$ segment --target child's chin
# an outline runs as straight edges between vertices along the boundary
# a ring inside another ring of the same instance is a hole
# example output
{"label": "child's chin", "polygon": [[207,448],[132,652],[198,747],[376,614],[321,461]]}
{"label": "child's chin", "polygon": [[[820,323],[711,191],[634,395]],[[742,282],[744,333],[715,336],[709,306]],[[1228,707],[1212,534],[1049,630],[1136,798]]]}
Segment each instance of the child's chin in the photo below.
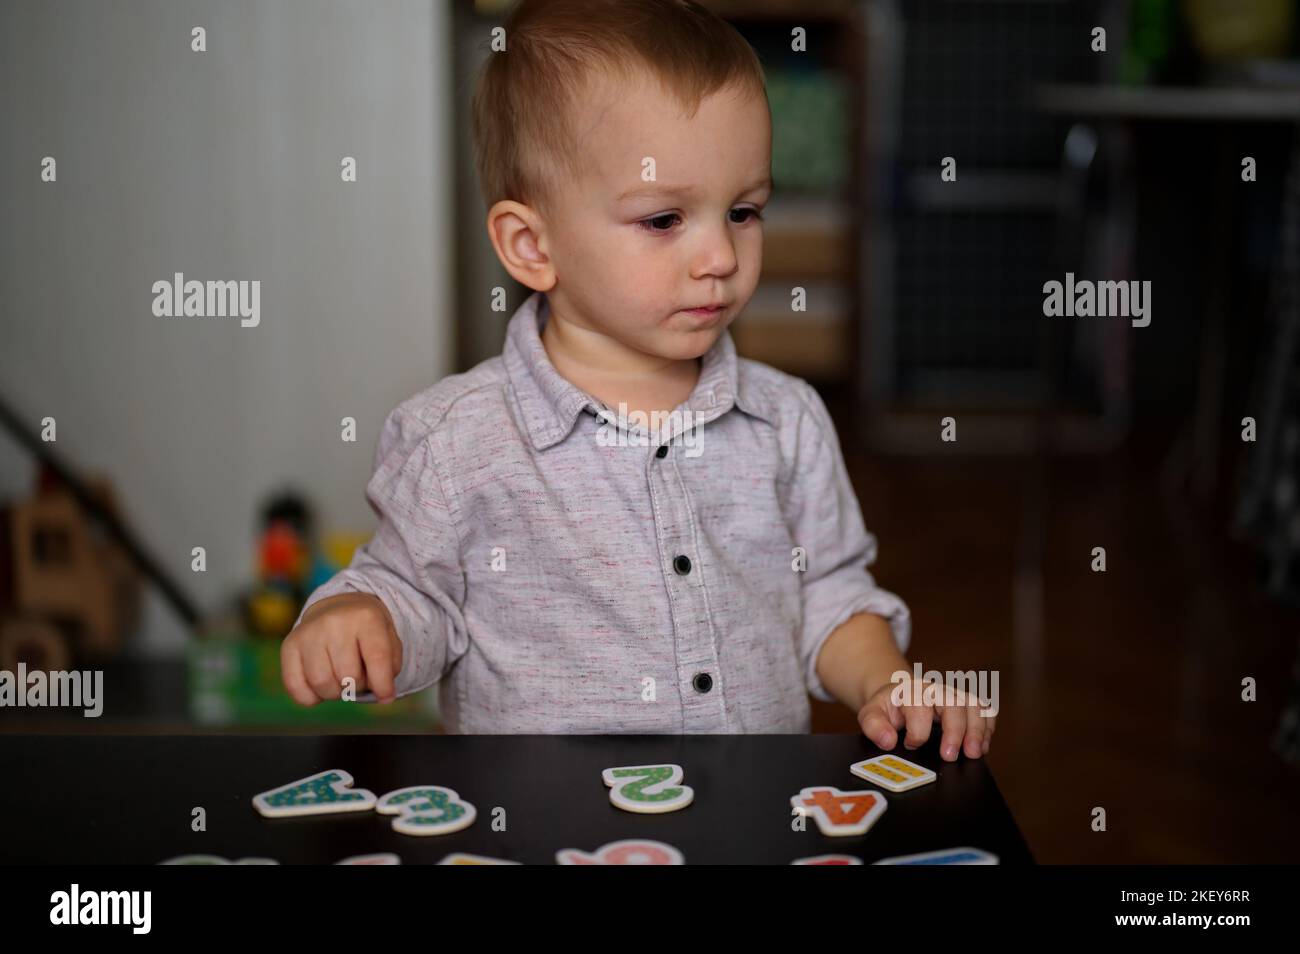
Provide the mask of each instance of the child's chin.
{"label": "child's chin", "polygon": [[657,350],[663,357],[678,360],[689,360],[703,356],[712,346],[720,336],[725,327],[725,323],[719,323],[710,327],[702,328],[683,327],[669,332],[659,338]]}

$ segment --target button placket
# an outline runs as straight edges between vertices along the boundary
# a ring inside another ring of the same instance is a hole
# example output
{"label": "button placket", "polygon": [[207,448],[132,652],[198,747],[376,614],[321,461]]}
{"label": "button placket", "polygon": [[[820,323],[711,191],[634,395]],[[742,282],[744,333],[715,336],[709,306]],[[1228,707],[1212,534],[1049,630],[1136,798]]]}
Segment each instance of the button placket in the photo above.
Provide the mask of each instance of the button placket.
{"label": "button placket", "polygon": [[697,565],[699,555],[693,552],[692,519],[686,508],[688,498],[677,467],[657,464],[668,452],[666,444],[647,458],[659,546],[668,561],[667,579],[674,629],[677,670],[683,708],[683,729],[690,732],[727,731],[727,720],[721,692],[716,691],[718,663],[702,578]]}

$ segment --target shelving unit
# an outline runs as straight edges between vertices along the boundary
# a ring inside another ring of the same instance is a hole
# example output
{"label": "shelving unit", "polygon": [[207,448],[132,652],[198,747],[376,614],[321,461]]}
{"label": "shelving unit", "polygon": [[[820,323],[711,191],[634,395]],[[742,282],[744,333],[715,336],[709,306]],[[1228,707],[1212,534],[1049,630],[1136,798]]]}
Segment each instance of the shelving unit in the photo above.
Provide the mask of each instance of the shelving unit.
{"label": "shelving unit", "polygon": [[[862,178],[866,74],[863,4],[848,2],[736,2],[732,0],[705,0],[705,4],[734,25],[756,50],[765,69],[773,121],[773,175],[777,187],[765,212],[763,274],[752,301],[730,328],[738,353],[823,385],[851,387],[859,369],[854,358],[862,312],[857,276],[862,236],[856,225],[862,218],[866,198]],[[806,51],[791,50],[794,28],[806,30]],[[803,288],[805,311],[793,309],[794,289]]]}
{"label": "shelving unit", "polygon": [[[900,452],[933,452],[940,416],[960,412],[963,422],[959,452],[1021,452],[1033,448],[1044,432],[1034,413],[1043,406],[1054,331],[1041,316],[1041,287],[1077,250],[1062,247],[1061,225],[1083,184],[1072,180],[1062,145],[1070,125],[1063,117],[1038,110],[1030,92],[1041,82],[1095,80],[1105,66],[1088,48],[1089,26],[1104,23],[1117,44],[1121,33],[1105,3],[1054,4],[993,0],[957,4],[928,0],[881,0],[866,5],[870,103],[863,176],[871,182],[860,283],[864,317],[858,351],[862,437],[873,449]],[[1060,410],[1051,432],[1076,450],[1103,449],[1113,437],[1096,425],[1096,393]],[[956,160],[956,181],[940,178],[945,156]],[[1100,354],[1101,346],[1089,341],[1084,353]]]}

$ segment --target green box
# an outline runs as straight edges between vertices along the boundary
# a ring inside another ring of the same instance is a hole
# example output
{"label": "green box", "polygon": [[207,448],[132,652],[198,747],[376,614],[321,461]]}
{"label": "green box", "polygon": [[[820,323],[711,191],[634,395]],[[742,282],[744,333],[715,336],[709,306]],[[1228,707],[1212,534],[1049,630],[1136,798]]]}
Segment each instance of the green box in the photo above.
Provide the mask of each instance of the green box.
{"label": "green box", "polygon": [[281,681],[279,641],[234,631],[211,633],[192,642],[187,650],[188,706],[191,717],[200,724],[214,726],[281,725],[324,726],[365,726],[377,729],[420,727],[432,730],[437,726],[436,688],[404,697],[386,705],[328,700],[311,707],[298,705],[286,692]]}

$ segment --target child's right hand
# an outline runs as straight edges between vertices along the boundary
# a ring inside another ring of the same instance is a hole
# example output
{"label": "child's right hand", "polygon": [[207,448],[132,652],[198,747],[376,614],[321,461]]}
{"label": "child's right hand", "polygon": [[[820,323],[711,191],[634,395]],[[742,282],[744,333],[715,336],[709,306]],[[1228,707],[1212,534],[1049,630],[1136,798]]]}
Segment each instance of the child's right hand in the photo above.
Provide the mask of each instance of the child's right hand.
{"label": "child's right hand", "polygon": [[357,693],[372,690],[380,703],[390,703],[396,698],[394,682],[402,662],[402,647],[387,609],[379,598],[371,594],[358,592],[341,594],[323,599],[311,607],[294,630],[285,638],[281,648],[282,681],[288,693],[299,704],[310,706],[322,701],[341,698],[346,676],[354,679]]}

